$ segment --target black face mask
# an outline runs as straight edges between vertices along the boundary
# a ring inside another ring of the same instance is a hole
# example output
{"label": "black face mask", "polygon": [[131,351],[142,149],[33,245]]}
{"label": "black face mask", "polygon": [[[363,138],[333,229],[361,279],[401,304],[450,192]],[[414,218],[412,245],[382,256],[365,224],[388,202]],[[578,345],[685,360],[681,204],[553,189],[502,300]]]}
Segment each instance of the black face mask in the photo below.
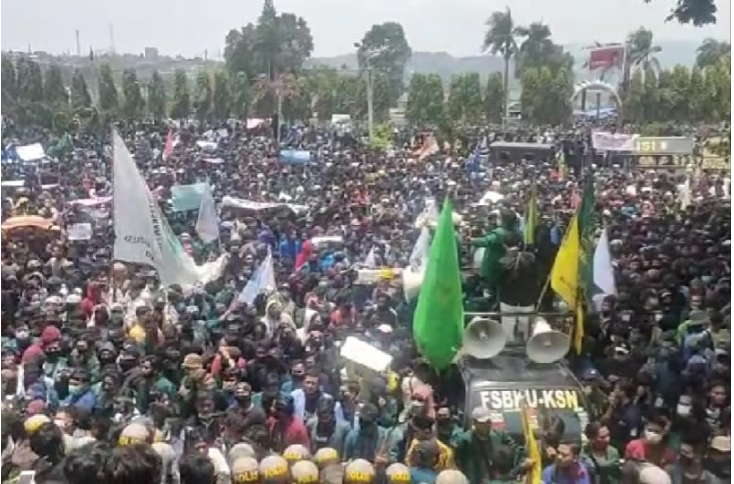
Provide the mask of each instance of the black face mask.
{"label": "black face mask", "polygon": [[137,361],[133,359],[123,359],[119,360],[118,365],[123,372],[127,372],[131,370],[136,366],[137,366]]}
{"label": "black face mask", "polygon": [[376,430],[377,426],[375,422],[371,420],[367,420],[360,418],[359,420],[360,430],[361,430],[366,433],[372,433]]}
{"label": "black face mask", "polygon": [[59,350],[47,350],[46,352],[45,350],[45,355],[49,360],[53,361],[57,359],[61,355],[61,351]]}

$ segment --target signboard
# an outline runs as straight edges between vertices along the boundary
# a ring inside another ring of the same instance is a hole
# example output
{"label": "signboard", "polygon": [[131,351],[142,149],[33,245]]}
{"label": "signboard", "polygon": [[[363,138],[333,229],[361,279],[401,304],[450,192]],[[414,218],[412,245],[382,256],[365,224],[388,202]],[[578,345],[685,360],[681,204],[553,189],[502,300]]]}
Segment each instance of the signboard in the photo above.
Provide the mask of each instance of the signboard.
{"label": "signboard", "polygon": [[522,389],[520,390],[483,390],[478,392],[481,405],[492,410],[505,411],[519,411],[524,400],[529,408],[533,409],[541,407],[549,409],[574,410],[581,408],[579,393],[576,389]]}
{"label": "signboard", "polygon": [[694,148],[694,139],[686,137],[638,137],[634,140],[632,153],[636,155],[689,155],[693,154]]}
{"label": "signboard", "polygon": [[641,168],[680,169],[688,167],[691,163],[691,157],[686,155],[643,155],[638,157],[637,158],[637,167]]}
{"label": "signboard", "polygon": [[634,148],[636,139],[640,136],[635,134],[615,133],[600,131],[592,132],[592,145],[595,150],[601,152],[631,152]]}
{"label": "signboard", "polygon": [[698,165],[701,169],[708,170],[730,170],[730,158],[722,156],[721,155],[720,145],[724,144],[724,147],[728,148],[726,145],[727,141],[720,138],[710,138],[703,143],[701,151],[701,158]]}

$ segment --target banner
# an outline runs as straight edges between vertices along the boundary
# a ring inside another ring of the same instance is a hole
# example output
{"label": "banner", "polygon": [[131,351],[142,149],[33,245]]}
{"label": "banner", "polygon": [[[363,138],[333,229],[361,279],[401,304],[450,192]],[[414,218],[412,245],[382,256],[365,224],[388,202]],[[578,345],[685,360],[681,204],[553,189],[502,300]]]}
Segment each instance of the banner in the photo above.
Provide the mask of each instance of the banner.
{"label": "banner", "polygon": [[635,141],[640,136],[635,134],[613,133],[600,131],[592,132],[592,146],[596,151],[613,152],[630,152],[634,150],[635,146]]}
{"label": "banner", "polygon": [[73,241],[90,240],[93,234],[93,230],[90,223],[77,223],[66,227],[68,241]]}
{"label": "banner", "polygon": [[222,199],[222,208],[234,208],[253,211],[260,211],[264,210],[284,207],[288,208],[297,214],[308,212],[308,206],[284,203],[260,202],[226,196]]}
{"label": "banner", "polygon": [[171,202],[173,211],[176,212],[198,210],[201,204],[204,194],[211,190],[208,183],[194,183],[196,184],[182,185],[176,185],[171,188]]}
{"label": "banner", "polygon": [[622,44],[613,44],[611,45],[599,46],[590,50],[589,57],[587,64],[589,70],[608,69],[615,67],[621,68],[624,62],[625,48]]}

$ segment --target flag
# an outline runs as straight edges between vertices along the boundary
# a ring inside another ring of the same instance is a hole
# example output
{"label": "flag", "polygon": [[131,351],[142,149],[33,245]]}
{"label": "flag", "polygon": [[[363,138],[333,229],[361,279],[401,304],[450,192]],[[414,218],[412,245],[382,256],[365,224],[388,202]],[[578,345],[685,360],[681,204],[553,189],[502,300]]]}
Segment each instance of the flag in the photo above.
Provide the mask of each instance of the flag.
{"label": "flag", "polygon": [[167,286],[178,284],[185,288],[192,287],[198,282],[207,282],[220,276],[225,265],[227,254],[223,255],[216,261],[199,266],[190,258],[186,256],[180,242],[171,229],[161,210],[155,197],[150,191],[119,134],[113,130],[113,199],[117,200],[113,205],[114,237],[113,258],[117,260],[151,266],[156,270],[163,285]]}
{"label": "flag", "polygon": [[237,299],[237,301],[251,306],[259,294],[267,291],[274,290],[276,286],[271,250],[268,250],[268,254],[253,274],[250,279],[241,292]]}
{"label": "flag", "polygon": [[523,400],[521,407],[521,420],[527,456],[533,463],[530,469],[528,469],[525,482],[527,484],[540,484],[542,472],[542,460],[540,454],[539,446],[530,422],[529,409],[527,402]]}
{"label": "flag", "polygon": [[690,175],[688,175],[685,181],[681,187],[680,187],[678,196],[681,210],[686,210],[691,203],[692,199],[691,194],[691,184]]}
{"label": "flag", "polygon": [[594,291],[593,262],[593,257],[595,244],[596,224],[594,211],[595,205],[595,194],[593,180],[593,176],[589,173],[584,179],[582,196],[579,203],[578,214],[579,232],[581,252],[579,265],[581,284],[581,290],[583,294],[582,300],[589,301]]}
{"label": "flag", "polygon": [[603,294],[616,295],[616,289],[612,261],[609,244],[608,234],[606,228],[604,228],[597,243],[593,258],[593,280],[595,285]]}
{"label": "flag", "polygon": [[524,217],[524,243],[526,246],[535,244],[535,233],[537,225],[537,185],[534,179],[531,186],[531,193],[527,208]]}
{"label": "flag", "polygon": [[409,260],[410,266],[414,271],[419,272],[425,269],[428,259],[430,247],[430,232],[428,228],[424,226],[421,230],[420,234],[413,247]]}
{"label": "flag", "polygon": [[372,247],[367,256],[364,262],[364,265],[366,268],[375,269],[377,268],[377,264],[376,260],[375,249],[376,248]]}
{"label": "flag", "polygon": [[439,152],[440,148],[433,134],[425,135],[423,142],[421,146],[418,150],[414,152],[414,156],[417,156],[418,160],[421,161],[431,155],[435,154]]}
{"label": "flag", "polygon": [[573,345],[577,354],[581,352],[585,330],[585,305],[592,300],[594,289],[593,257],[595,233],[596,228],[594,212],[595,198],[593,176],[590,172],[584,179],[583,191],[577,212],[579,244],[579,293],[575,308],[576,320]]}
{"label": "flag", "polygon": [[558,181],[563,181],[566,176],[567,168],[565,158],[565,154],[563,150],[560,150],[557,155],[556,160],[558,176]]}
{"label": "flag", "polygon": [[165,145],[164,150],[162,156],[164,161],[168,160],[173,153],[174,145],[174,139],[172,130],[169,129],[167,136]]}
{"label": "flag", "polygon": [[480,145],[481,144],[477,143],[471,155],[467,159],[465,165],[465,169],[467,173],[478,173],[480,166]]}
{"label": "flag", "polygon": [[567,303],[569,307],[575,309],[577,305],[579,290],[579,271],[580,245],[578,211],[573,217],[556,256],[551,272],[551,288]]}
{"label": "flag", "polygon": [[216,209],[215,202],[210,186],[201,198],[198,215],[195,229],[201,240],[206,243],[210,243],[219,239],[219,224]]}
{"label": "flag", "polygon": [[452,217],[452,203],[447,199],[444,204],[430,250],[426,271],[413,319],[413,334],[420,352],[433,367],[440,370],[450,365],[462,343],[464,324],[464,317],[462,301],[462,291],[457,246]]}

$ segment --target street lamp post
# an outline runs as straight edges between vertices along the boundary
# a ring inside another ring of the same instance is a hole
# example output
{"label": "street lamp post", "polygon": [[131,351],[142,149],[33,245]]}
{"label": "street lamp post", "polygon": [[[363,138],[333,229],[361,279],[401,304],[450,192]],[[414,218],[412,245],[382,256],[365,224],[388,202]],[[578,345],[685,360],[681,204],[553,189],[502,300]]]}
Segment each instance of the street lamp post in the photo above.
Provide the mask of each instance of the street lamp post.
{"label": "street lamp post", "polygon": [[[364,57],[366,66],[366,80],[368,120],[368,138],[371,143],[374,137],[374,125],[373,102],[373,78],[372,76],[373,70],[371,62],[373,53],[369,52],[366,52]],[[354,45],[358,50],[363,46],[359,43],[354,43]]]}

